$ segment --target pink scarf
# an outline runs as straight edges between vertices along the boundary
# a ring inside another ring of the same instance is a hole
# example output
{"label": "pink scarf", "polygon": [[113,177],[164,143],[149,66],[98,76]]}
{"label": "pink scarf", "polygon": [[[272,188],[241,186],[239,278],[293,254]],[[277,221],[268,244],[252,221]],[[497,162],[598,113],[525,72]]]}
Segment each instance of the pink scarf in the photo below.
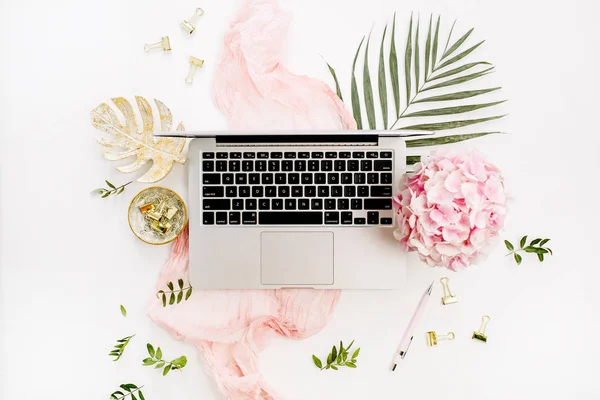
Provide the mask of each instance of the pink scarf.
{"label": "pink scarf", "polygon": [[[275,336],[301,339],[319,332],[328,322],[340,296],[340,290],[285,289],[281,290],[236,290],[206,291],[196,290],[187,302],[163,308],[159,299],[153,299],[149,307],[149,316],[159,325],[179,339],[195,344],[202,352],[207,370],[226,399],[282,399],[265,381],[258,368],[258,355]],[[285,38],[290,18],[279,7],[276,0],[246,0],[225,36],[222,56],[214,81],[214,98],[217,105],[229,118],[231,130],[265,130],[356,129],[356,123],[332,90],[322,81],[293,74],[283,66],[282,60]],[[165,288],[167,282],[183,278],[187,283],[188,271],[188,233],[186,229],[174,243],[171,256],[160,275],[156,286],[157,290]]]}

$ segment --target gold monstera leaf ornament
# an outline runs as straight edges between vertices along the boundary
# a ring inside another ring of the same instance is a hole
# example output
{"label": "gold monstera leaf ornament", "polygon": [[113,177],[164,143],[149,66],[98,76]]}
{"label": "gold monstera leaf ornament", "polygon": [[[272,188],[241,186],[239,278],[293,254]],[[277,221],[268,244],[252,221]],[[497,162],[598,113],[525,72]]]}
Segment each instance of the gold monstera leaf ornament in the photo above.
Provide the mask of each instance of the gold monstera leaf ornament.
{"label": "gold monstera leaf ornament", "polygon": [[[131,173],[138,170],[149,161],[153,160],[153,165],[144,175],[137,179],[138,182],[149,183],[156,182],[162,179],[171,171],[174,161],[184,165],[186,159],[182,154],[186,139],[184,138],[154,137],[154,120],[152,108],[146,98],[135,96],[143,127],[139,129],[133,107],[125,98],[120,97],[111,99],[115,106],[123,114],[125,125],[121,123],[114,110],[108,104],[103,103],[91,111],[92,126],[113,136],[98,138],[98,143],[106,148],[121,148],[121,151],[103,151],[103,155],[106,159],[114,161],[136,156],[136,160],[129,165],[116,167],[121,173]],[[161,101],[154,99],[160,118],[160,132],[170,132],[172,128],[172,113]],[[181,122],[175,130],[180,131],[185,130]]]}

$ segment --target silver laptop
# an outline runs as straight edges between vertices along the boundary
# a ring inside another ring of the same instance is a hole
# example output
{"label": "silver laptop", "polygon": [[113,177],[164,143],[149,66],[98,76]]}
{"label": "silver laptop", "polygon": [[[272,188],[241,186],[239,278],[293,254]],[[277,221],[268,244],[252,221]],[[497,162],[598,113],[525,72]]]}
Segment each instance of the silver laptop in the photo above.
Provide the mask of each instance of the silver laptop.
{"label": "silver laptop", "polygon": [[405,140],[389,132],[355,132],[328,132],[260,134],[183,134],[193,138],[189,148],[189,175],[190,281],[194,287],[208,289],[236,289],[298,287],[303,288],[384,289],[401,287],[405,280],[405,257],[393,234],[395,222],[392,201],[400,175],[405,171]]}

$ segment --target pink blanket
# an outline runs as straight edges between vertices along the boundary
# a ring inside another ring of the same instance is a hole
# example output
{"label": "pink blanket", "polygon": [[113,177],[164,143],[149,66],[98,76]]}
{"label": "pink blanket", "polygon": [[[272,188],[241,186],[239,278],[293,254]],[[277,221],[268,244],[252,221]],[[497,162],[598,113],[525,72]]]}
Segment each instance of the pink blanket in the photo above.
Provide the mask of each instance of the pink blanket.
{"label": "pink blanket", "polygon": [[[149,316],[158,324],[178,338],[197,345],[203,354],[208,373],[213,377],[219,390],[226,399],[282,399],[264,380],[258,368],[257,356],[275,336],[301,339],[317,333],[326,325],[339,299],[340,290],[289,289],[285,290],[253,290],[195,291],[187,302],[163,308],[159,300],[153,300],[149,307]],[[229,117],[231,129],[244,130],[356,129],[356,122],[329,87],[321,81],[293,74],[283,66],[282,57],[289,16],[280,10],[276,0],[246,0],[225,36],[222,57],[214,80],[214,98],[217,105]],[[175,241],[170,259],[160,275],[156,286],[157,290],[166,288],[166,282],[188,277],[188,229]]]}

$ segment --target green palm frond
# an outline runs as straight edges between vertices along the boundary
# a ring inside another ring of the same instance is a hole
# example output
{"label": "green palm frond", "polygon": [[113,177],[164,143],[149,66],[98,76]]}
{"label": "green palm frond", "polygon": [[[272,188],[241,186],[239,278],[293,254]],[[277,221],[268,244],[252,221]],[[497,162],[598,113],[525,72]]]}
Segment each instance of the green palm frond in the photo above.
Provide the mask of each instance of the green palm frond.
{"label": "green palm frond", "polygon": [[[424,132],[434,132],[435,137],[406,141],[409,147],[431,146],[459,142],[498,132],[468,133],[449,135],[445,132],[502,118],[504,115],[494,113],[488,116],[448,118],[456,114],[467,114],[480,110],[489,110],[507,100],[501,99],[490,101],[466,103],[462,101],[498,91],[501,87],[473,88],[474,84],[494,70],[494,66],[486,61],[467,61],[485,41],[479,41],[469,45],[474,29],[470,29],[454,41],[452,36],[457,21],[452,25],[440,56],[441,17],[430,16],[428,24],[421,26],[419,17],[410,16],[404,51],[404,62],[399,64],[396,33],[396,15],[394,14],[390,32],[385,25],[379,48],[377,74],[369,68],[369,55],[370,33],[363,48],[364,36],[360,42],[352,63],[351,88],[351,105],[358,129],[363,129],[362,104],[366,113],[368,129],[393,129],[409,133]],[[382,126],[378,126],[372,82],[377,82],[377,90]],[[334,68],[327,64],[336,84],[336,91],[342,100],[342,94]],[[362,84],[362,97],[357,82],[356,75],[361,73],[356,68],[363,63]],[[400,75],[404,74],[404,96],[400,95]],[[386,37],[390,51],[386,60]],[[388,92],[394,105],[388,106]],[[399,65],[404,65],[404,71],[400,71]],[[388,82],[392,84],[389,92]]]}

